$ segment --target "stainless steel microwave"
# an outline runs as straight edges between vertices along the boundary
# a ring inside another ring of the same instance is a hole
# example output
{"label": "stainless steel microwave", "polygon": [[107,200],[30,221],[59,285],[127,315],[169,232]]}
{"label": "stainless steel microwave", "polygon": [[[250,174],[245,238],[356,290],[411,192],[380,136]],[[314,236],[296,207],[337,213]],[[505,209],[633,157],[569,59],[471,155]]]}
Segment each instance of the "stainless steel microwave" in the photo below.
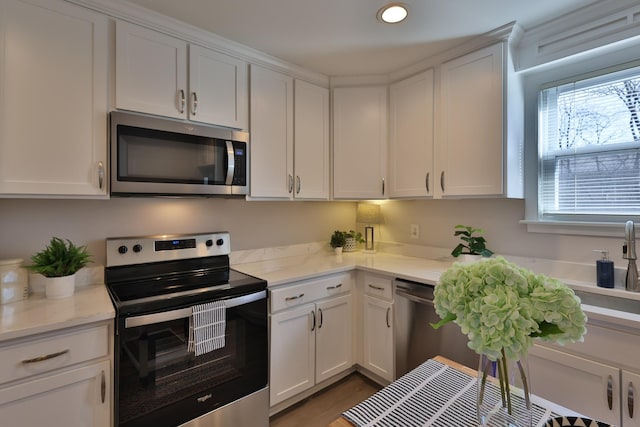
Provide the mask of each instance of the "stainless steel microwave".
{"label": "stainless steel microwave", "polygon": [[248,183],[249,133],[201,124],[128,112],[115,111],[110,114],[111,127],[110,147],[111,163],[110,193],[115,196],[130,196],[134,195],[147,196],[181,196],[246,195],[248,191]]}

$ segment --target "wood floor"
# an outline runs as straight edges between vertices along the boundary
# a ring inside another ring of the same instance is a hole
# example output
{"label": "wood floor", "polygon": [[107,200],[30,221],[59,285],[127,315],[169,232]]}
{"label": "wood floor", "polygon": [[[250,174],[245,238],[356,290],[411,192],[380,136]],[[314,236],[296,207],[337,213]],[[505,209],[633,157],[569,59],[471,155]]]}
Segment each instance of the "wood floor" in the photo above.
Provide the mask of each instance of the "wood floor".
{"label": "wood floor", "polygon": [[364,400],[380,389],[381,387],[359,373],[353,373],[337,383],[327,388],[291,407],[271,417],[269,427],[325,427],[341,415],[341,413]]}

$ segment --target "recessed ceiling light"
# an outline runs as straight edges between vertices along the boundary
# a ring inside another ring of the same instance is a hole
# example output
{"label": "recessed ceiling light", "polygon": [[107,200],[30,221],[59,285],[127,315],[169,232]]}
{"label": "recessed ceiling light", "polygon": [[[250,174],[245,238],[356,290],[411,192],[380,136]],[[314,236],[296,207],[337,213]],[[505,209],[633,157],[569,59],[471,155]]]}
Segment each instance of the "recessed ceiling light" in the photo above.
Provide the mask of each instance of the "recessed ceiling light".
{"label": "recessed ceiling light", "polygon": [[391,3],[384,6],[378,10],[377,14],[377,18],[380,22],[387,23],[398,23],[402,21],[407,17],[408,13],[407,7],[403,4],[399,3]]}

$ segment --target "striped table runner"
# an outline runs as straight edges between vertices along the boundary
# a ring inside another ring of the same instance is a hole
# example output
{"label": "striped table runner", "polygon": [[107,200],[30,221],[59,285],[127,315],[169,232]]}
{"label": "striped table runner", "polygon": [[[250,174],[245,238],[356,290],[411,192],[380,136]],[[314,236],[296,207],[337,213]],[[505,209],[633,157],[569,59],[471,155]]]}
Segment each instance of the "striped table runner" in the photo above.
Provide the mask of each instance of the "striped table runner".
{"label": "striped table runner", "polygon": [[[445,427],[477,427],[476,408],[476,377],[434,360],[429,360],[356,406],[341,414],[357,427],[426,427],[430,426]],[[532,403],[533,426],[543,426],[548,418],[559,415],[535,403]],[[499,387],[493,386],[487,391],[499,398]]]}

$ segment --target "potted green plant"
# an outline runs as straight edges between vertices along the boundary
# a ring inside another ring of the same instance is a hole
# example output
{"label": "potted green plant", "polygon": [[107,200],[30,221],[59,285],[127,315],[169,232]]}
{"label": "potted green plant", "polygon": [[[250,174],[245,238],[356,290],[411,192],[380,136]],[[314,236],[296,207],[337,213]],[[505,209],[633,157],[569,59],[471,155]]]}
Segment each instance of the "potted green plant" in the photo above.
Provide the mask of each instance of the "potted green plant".
{"label": "potted green plant", "polygon": [[342,252],[344,245],[345,247],[346,240],[346,236],[344,232],[339,230],[335,230],[332,235],[330,241],[330,245],[334,250],[337,254],[343,253]]}
{"label": "potted green plant", "polygon": [[47,298],[63,298],[73,295],[75,288],[75,273],[83,267],[90,261],[91,257],[87,250],[86,246],[76,246],[68,239],[65,241],[57,237],[53,237],[48,245],[42,250],[30,257],[33,264],[27,267],[30,271],[40,274],[46,278],[45,283],[45,292]]}
{"label": "potted green plant", "polygon": [[481,229],[463,225],[456,225],[455,228],[454,236],[458,237],[463,241],[457,245],[451,253],[452,256],[457,258],[461,255],[474,255],[484,257],[491,257],[494,253],[486,247],[486,239],[480,235],[484,233],[484,229]]}

